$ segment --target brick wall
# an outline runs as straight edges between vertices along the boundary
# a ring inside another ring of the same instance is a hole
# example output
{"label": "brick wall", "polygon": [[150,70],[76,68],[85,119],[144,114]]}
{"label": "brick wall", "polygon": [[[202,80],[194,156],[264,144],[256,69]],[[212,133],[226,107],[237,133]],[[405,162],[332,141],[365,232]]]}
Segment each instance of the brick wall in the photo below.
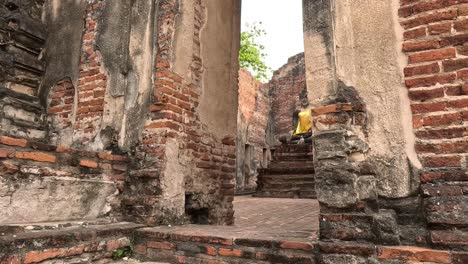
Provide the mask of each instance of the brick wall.
{"label": "brick wall", "polygon": [[[72,221],[77,219],[88,220],[104,219],[117,220],[121,219],[120,201],[130,159],[126,156],[103,152],[98,153],[82,151],[61,146],[55,146],[25,139],[2,136],[0,140],[0,170],[2,174],[0,197],[2,212],[0,216],[0,223],[22,223],[60,221]],[[29,197],[35,197],[34,200],[28,202]]]}
{"label": "brick wall", "polygon": [[90,143],[99,131],[104,109],[104,97],[106,92],[107,82],[107,77],[102,67],[102,58],[96,46],[96,38],[97,24],[102,13],[106,1],[102,0],[91,0],[86,3],[85,24],[82,40],[81,54],[79,72],[79,78],[77,88],[77,104],[75,121],[73,125],[74,131],[74,141],[83,144]]}
{"label": "brick wall", "polygon": [[305,66],[304,53],[301,53],[290,58],[287,64],[275,71],[271,81],[268,83],[271,99],[271,110],[272,122],[275,136],[290,135],[290,133],[293,129],[293,113],[297,110],[301,110],[300,101],[301,97],[307,97],[307,92],[305,80]]}
{"label": "brick wall", "polygon": [[[232,202],[234,193],[235,153],[235,138],[217,139],[217,135],[210,134],[201,122],[197,111],[202,90],[202,61],[200,53],[200,36],[205,18],[205,8],[200,0],[194,3],[194,21],[193,49],[190,78],[185,79],[172,69],[175,57],[173,43],[178,10],[177,0],[166,0],[159,3],[159,24],[157,50],[154,72],[155,76],[154,93],[150,108],[150,117],[146,122],[142,138],[137,150],[139,169],[133,172],[133,176],[130,180],[128,197],[124,202],[130,219],[152,224],[172,222],[177,223],[189,221],[190,216],[185,213],[184,202],[196,204],[199,209],[207,208],[209,223],[215,224],[228,224],[233,222]],[[167,171],[173,168],[177,168],[180,190],[160,189],[161,183],[174,180],[175,175]],[[168,201],[165,195],[177,196],[177,201]]]}
{"label": "brick wall", "polygon": [[75,95],[75,88],[73,84],[69,78],[60,81],[50,90],[47,111],[49,123],[50,124],[49,131],[50,142],[56,144],[63,135],[64,130],[72,128],[73,114]]}
{"label": "brick wall", "polygon": [[421,177],[422,191],[425,198],[425,212],[430,230],[430,240],[433,245],[452,248],[466,248],[466,242],[468,222],[468,199],[465,182],[467,178],[468,128],[468,91],[466,82],[468,69],[467,57],[468,25],[468,2],[459,0],[437,1],[414,1],[402,0],[399,14],[404,31],[404,41],[402,49],[408,57],[408,65],[404,68],[405,82],[410,96],[413,115],[414,131],[417,138],[416,150],[424,167]]}
{"label": "brick wall", "polygon": [[[251,73],[243,69],[239,70],[239,95],[238,130],[236,143],[237,151],[236,165],[237,169],[236,174],[236,191],[240,193],[245,192],[251,192],[255,190],[257,177],[257,169],[268,166],[264,159],[264,155],[268,156],[270,145],[268,138],[270,125],[270,97],[267,85],[255,80]],[[247,155],[246,151],[250,151]]]}

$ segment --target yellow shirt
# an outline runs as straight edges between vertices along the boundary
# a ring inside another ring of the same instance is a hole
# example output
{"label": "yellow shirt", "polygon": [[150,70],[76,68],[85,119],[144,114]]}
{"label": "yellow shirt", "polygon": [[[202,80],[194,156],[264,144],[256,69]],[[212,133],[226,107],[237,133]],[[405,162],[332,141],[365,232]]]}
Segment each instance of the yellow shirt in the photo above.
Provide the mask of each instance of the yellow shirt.
{"label": "yellow shirt", "polygon": [[309,110],[303,110],[305,111],[301,111],[298,115],[299,119],[298,125],[293,135],[296,135],[303,134],[311,130],[311,111]]}

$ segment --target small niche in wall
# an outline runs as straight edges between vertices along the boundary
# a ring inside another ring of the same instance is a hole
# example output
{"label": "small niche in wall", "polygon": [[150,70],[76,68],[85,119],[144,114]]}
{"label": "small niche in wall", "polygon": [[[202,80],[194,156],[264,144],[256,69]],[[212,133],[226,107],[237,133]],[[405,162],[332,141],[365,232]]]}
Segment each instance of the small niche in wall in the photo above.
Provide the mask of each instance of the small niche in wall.
{"label": "small niche in wall", "polygon": [[209,225],[209,209],[201,205],[200,199],[199,195],[193,194],[191,193],[187,194],[186,192],[185,199],[185,213],[186,215],[189,219],[191,224]]}

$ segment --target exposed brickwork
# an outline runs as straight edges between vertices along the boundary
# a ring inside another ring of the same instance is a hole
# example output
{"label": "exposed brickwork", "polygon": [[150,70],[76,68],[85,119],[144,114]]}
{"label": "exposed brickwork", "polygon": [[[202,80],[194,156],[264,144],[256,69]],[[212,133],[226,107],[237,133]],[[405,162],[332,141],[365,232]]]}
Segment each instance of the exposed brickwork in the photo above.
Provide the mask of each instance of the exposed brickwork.
{"label": "exposed brickwork", "polygon": [[271,124],[270,113],[270,99],[268,86],[256,80],[248,71],[241,69],[239,72],[239,102],[237,144],[237,172],[236,192],[250,192],[255,190],[257,177],[257,168],[265,168],[268,164],[270,157],[270,128]]}
{"label": "exposed brickwork", "polygon": [[107,84],[107,77],[101,67],[102,59],[100,54],[96,46],[96,36],[97,24],[105,4],[106,0],[92,0],[86,2],[85,26],[81,51],[82,52],[80,64],[78,85],[77,86],[77,100],[76,119],[73,126],[74,130],[74,140],[84,143],[89,143],[99,131],[104,109],[104,100]]}
{"label": "exposed brickwork", "polygon": [[135,194],[130,192],[126,201],[127,212],[132,218],[152,224],[168,221],[181,222],[185,216],[176,213],[160,204],[158,200],[161,194],[159,182],[164,179],[167,166],[167,142],[177,142],[180,156],[184,156],[190,161],[186,164],[175,164],[186,171],[190,176],[185,178],[185,194],[194,197],[198,197],[196,202],[203,208],[209,208],[209,223],[231,223],[233,214],[231,202],[234,193],[235,153],[235,138],[223,138],[220,143],[214,135],[209,134],[202,126],[197,110],[201,91],[201,76],[202,70],[200,52],[200,32],[205,19],[204,14],[205,10],[200,0],[195,2],[194,32],[193,43],[198,48],[194,48],[192,58],[191,79],[184,79],[172,70],[172,63],[174,56],[173,44],[178,6],[176,0],[166,0],[159,3],[159,19],[158,50],[155,63],[155,70],[154,97],[150,107],[151,113],[143,132],[143,138],[137,150],[137,156],[140,167],[139,171],[135,171],[130,182],[130,188],[138,186]]}
{"label": "exposed brickwork", "polygon": [[70,121],[73,108],[74,99],[75,93],[75,88],[72,83],[70,79],[64,79],[66,80],[59,81],[55,87],[50,91],[49,98],[49,106],[47,110],[49,118],[53,119],[54,124],[57,130],[65,129],[66,127],[70,126]]}
{"label": "exposed brickwork", "polygon": [[288,63],[274,73],[272,80],[268,83],[271,99],[271,108],[272,122],[275,136],[289,135],[293,129],[293,113],[297,110],[301,109],[301,98],[307,98],[307,92],[305,80],[305,67],[304,54],[301,53],[288,59]]}
{"label": "exposed brickwork", "polygon": [[405,41],[403,45],[403,50],[408,56],[408,65],[405,69],[406,83],[411,98],[415,133],[417,138],[416,149],[425,169],[421,175],[422,191],[425,197],[425,207],[427,219],[431,231],[430,240],[434,245],[439,246],[466,249],[466,245],[462,240],[466,239],[468,220],[467,194],[464,182],[467,178],[467,156],[468,152],[467,135],[467,115],[468,99],[465,87],[466,75],[468,65],[465,58],[466,54],[464,45],[467,38],[466,1],[457,1],[401,1],[400,15],[402,24],[405,29]]}
{"label": "exposed brickwork", "polygon": [[56,144],[62,135],[63,137],[63,131],[72,127],[73,117],[73,113],[75,97],[75,88],[73,84],[69,78],[67,78],[58,82],[55,87],[50,90],[47,110],[49,123],[50,125],[49,129],[49,133],[50,141]]}
{"label": "exposed brickwork", "polygon": [[[133,224],[113,224],[106,226],[96,226],[64,229],[59,231],[39,231],[32,233],[24,233],[13,236],[4,236],[0,237],[0,264],[21,264],[42,263],[45,261],[51,261],[65,263],[83,262],[105,261],[110,262],[118,249],[130,252],[133,230],[141,226]],[[70,235],[64,236],[62,232],[66,232]]]}
{"label": "exposed brickwork", "polygon": [[143,229],[137,233],[137,242],[138,254],[146,259],[157,261],[166,261],[170,263],[194,263],[201,262],[225,264],[230,263],[285,263],[314,263],[314,247],[311,243],[305,242],[263,240],[221,237],[204,234],[196,234],[188,235],[148,229]]}
{"label": "exposed brickwork", "polygon": [[[106,215],[100,215],[101,218],[119,219],[121,216],[120,204],[121,194],[124,189],[124,182],[127,176],[128,164],[130,160],[127,156],[117,155],[107,152],[97,153],[80,151],[64,147],[58,147],[24,139],[2,136],[0,139],[0,171],[5,177],[3,180],[4,186],[9,186],[9,191],[0,193],[0,198],[7,199],[11,199],[12,203],[16,204],[17,197],[13,196],[16,191],[22,191],[25,187],[27,188],[36,180],[52,180],[59,184],[62,180],[65,181],[72,179],[77,182],[88,179],[94,181],[96,188],[99,188],[101,182],[112,182],[114,185],[114,194],[107,199],[107,205],[110,209]],[[57,219],[49,219],[52,220],[73,220],[74,215],[69,215],[65,212]],[[4,214],[2,219],[10,214],[15,212],[7,212],[5,207]],[[11,215],[11,217],[20,217],[20,215]],[[85,212],[81,217],[85,217],[88,212]],[[35,219],[28,219],[29,223]],[[91,199],[89,203],[96,202]],[[52,218],[53,213],[49,212]],[[55,199],[52,194],[51,199]],[[83,201],[83,206],[86,201]],[[22,220],[18,218],[17,221]],[[17,208],[19,214],[21,214]]]}

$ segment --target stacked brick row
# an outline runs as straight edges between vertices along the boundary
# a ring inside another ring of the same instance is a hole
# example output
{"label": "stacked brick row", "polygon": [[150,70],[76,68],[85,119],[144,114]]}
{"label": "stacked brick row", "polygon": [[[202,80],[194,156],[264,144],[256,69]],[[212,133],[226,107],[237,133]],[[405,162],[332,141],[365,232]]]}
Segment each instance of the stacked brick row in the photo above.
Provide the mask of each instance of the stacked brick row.
{"label": "stacked brick row", "polygon": [[468,57],[468,1],[461,0],[429,1],[402,0],[399,13],[404,32],[403,51],[408,55],[408,65],[404,71],[406,85],[410,96],[413,115],[414,130],[417,138],[416,150],[424,167],[421,179],[427,222],[430,229],[429,238],[431,244],[439,247],[467,249],[468,227],[468,195],[466,182],[468,178]]}
{"label": "stacked brick row", "polygon": [[239,263],[281,263],[310,264],[314,263],[314,247],[310,242],[296,241],[274,241],[240,238],[235,239],[224,237],[177,234],[147,230],[138,230],[136,234],[135,253],[139,258],[157,261],[162,261],[170,263],[214,263],[218,264]]}
{"label": "stacked brick row", "polygon": [[[48,179],[60,183],[60,179],[67,180],[73,179],[74,181],[87,180],[95,181],[97,187],[99,182],[112,182],[118,195],[113,199],[108,201],[111,209],[107,215],[102,215],[99,217],[110,217],[117,220],[121,215],[120,206],[120,198],[118,198],[123,191],[128,168],[129,159],[127,156],[117,155],[107,152],[96,153],[71,149],[67,147],[49,145],[43,143],[22,138],[15,138],[3,136],[0,139],[0,171],[3,177],[3,186],[7,189],[0,192],[0,198],[4,199],[8,198],[12,202],[19,197],[14,196],[14,192],[24,188],[33,188],[33,186],[27,186],[31,179],[44,180]],[[49,221],[69,220],[65,214],[58,219],[49,219]],[[21,214],[20,210],[12,213]],[[25,219],[28,221],[34,221],[34,219]],[[18,217],[15,221],[21,221]],[[92,199],[87,202],[93,203]],[[20,216],[13,215],[15,218]],[[2,212],[6,214],[7,210]],[[2,215],[3,218],[8,215]]]}
{"label": "stacked brick row", "polygon": [[[19,234],[15,237],[0,237],[0,264],[26,264],[50,262],[71,263],[77,263],[84,262],[89,263],[97,261],[111,262],[116,256],[129,255],[131,251],[133,230],[142,226],[126,223],[128,224],[113,224],[106,226],[102,226],[71,228],[59,231],[39,231],[32,233],[25,233]],[[68,235],[63,235],[65,230]],[[118,252],[126,252],[123,254]]]}

